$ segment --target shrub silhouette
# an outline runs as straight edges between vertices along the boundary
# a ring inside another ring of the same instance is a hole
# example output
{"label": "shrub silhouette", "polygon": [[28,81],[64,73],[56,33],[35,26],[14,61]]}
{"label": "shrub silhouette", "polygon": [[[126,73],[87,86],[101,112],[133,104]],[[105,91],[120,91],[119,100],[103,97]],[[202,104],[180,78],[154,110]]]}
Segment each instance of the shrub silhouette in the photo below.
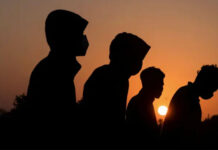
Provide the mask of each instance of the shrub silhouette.
{"label": "shrub silhouette", "polygon": [[218,133],[218,115],[215,115],[210,118],[209,117],[207,118],[203,121],[202,121],[199,129],[198,140],[199,144],[208,145],[218,145],[217,141]]}

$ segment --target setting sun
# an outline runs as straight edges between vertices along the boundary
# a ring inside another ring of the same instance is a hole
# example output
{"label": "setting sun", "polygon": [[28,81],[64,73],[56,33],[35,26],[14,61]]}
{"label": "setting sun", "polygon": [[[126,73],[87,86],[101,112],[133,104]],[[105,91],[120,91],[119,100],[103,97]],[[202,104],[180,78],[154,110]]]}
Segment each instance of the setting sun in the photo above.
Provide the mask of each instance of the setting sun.
{"label": "setting sun", "polygon": [[161,106],[158,108],[158,112],[161,116],[165,116],[167,112],[168,108],[165,106]]}

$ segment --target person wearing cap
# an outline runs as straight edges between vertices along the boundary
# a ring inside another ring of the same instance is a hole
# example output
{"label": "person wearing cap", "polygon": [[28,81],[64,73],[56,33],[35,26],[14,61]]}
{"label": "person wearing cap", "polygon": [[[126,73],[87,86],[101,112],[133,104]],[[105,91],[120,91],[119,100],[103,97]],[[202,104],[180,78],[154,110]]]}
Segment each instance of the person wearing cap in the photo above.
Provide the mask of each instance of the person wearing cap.
{"label": "person wearing cap", "polygon": [[[129,85],[129,78],[139,72],[142,66],[143,60],[150,48],[150,46],[146,44],[147,43],[137,36],[130,33],[123,32],[118,34],[112,41],[110,47],[110,52],[109,57],[111,62],[96,69],[91,75],[85,84],[83,93],[83,97],[80,104],[84,106],[87,111],[86,115],[88,116],[87,118],[90,130],[88,131],[95,132],[89,135],[95,134],[98,139],[95,141],[108,142],[119,142],[119,134],[124,128],[126,105],[126,103]],[[109,135],[114,136],[109,140],[104,139],[110,137]]]}

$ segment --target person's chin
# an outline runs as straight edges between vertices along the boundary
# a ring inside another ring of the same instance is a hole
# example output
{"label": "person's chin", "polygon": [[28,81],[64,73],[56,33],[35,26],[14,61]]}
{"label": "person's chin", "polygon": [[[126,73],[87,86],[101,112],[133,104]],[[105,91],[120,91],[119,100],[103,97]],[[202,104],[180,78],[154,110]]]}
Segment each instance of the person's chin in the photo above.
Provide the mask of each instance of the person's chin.
{"label": "person's chin", "polygon": [[155,98],[160,98],[161,94],[161,93],[157,95],[156,94]]}
{"label": "person's chin", "polygon": [[133,76],[139,73],[140,70],[138,69],[139,70],[135,70],[131,72],[132,77]]}
{"label": "person's chin", "polygon": [[203,95],[201,96],[204,100],[208,100],[214,96],[212,95]]}
{"label": "person's chin", "polygon": [[137,74],[138,73],[131,73],[131,76],[133,76]]}
{"label": "person's chin", "polygon": [[87,51],[82,51],[80,56],[85,56]]}
{"label": "person's chin", "polygon": [[78,54],[77,56],[81,57],[79,56],[85,56],[85,54]]}

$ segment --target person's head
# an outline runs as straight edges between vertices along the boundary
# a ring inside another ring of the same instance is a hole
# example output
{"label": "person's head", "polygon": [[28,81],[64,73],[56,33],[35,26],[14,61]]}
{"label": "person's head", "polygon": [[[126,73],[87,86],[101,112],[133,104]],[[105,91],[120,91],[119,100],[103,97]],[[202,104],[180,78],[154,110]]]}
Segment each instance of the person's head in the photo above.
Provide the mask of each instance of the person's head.
{"label": "person's head", "polygon": [[204,99],[208,99],[212,97],[214,92],[218,89],[218,69],[216,65],[206,65],[202,66],[202,67],[200,71],[199,71],[194,83],[196,86],[198,90],[199,96],[203,98]]}
{"label": "person's head", "polygon": [[111,65],[112,64],[114,64],[120,67],[121,69],[125,73],[129,76],[137,74],[140,70],[142,66],[142,63],[144,58],[148,52],[150,48],[150,47],[147,43],[137,36],[130,33],[122,32],[124,33],[119,33],[112,41],[110,47],[110,54],[109,56]]}
{"label": "person's head", "polygon": [[143,88],[145,90],[151,94],[156,98],[159,98],[161,95],[163,90],[164,80],[165,74],[159,69],[154,67],[150,67],[145,69],[141,72],[140,76]]}
{"label": "person's head", "polygon": [[87,21],[78,15],[72,12],[65,10],[55,10],[50,13],[47,17],[45,24],[45,29],[47,41],[52,51],[59,54],[63,54],[67,56],[84,56],[88,47],[88,41],[86,37],[83,33],[88,23]]}

